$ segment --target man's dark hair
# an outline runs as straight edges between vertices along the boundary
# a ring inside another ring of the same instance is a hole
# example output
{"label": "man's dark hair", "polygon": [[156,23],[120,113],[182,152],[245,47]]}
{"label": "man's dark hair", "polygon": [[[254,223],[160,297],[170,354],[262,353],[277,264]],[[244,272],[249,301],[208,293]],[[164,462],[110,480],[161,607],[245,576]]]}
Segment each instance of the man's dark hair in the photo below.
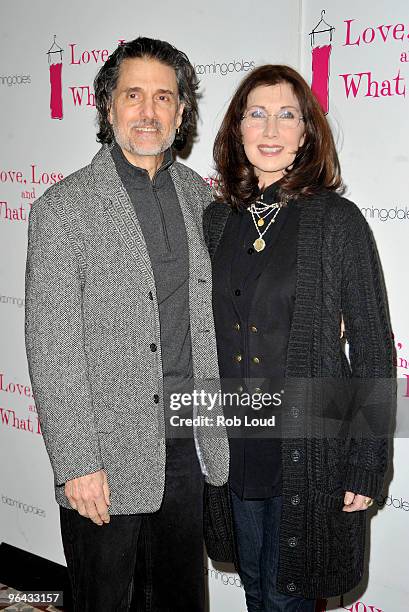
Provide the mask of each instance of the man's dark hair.
{"label": "man's dark hair", "polygon": [[99,130],[97,134],[97,141],[101,143],[111,143],[114,139],[113,128],[109,121],[109,112],[112,102],[112,95],[117,85],[121,65],[124,60],[130,58],[145,58],[154,59],[166,65],[171,67],[175,70],[178,89],[179,101],[185,103],[181,125],[175,140],[176,148],[181,148],[189,135],[194,133],[196,126],[198,111],[196,92],[198,88],[198,80],[194,69],[186,55],[167,42],[144,37],[139,37],[131,41],[121,44],[112,54],[96,75],[94,82],[95,98]]}

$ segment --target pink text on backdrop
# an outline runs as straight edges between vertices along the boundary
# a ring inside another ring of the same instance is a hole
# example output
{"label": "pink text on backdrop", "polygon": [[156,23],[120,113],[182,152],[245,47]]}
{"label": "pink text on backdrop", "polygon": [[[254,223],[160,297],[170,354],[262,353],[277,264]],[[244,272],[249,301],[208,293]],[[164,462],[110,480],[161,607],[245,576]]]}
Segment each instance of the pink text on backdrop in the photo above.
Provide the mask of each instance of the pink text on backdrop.
{"label": "pink text on backdrop", "polygon": [[405,25],[401,23],[384,25],[386,24],[379,25],[375,27],[368,27],[359,33],[352,27],[353,22],[358,21],[354,19],[343,20],[346,25],[345,40],[344,46],[358,46],[362,43],[366,44],[370,44],[377,41],[385,43],[391,40],[402,41],[408,36],[405,29]]}
{"label": "pink text on backdrop", "polygon": [[401,74],[399,68],[397,75],[390,79],[379,80],[374,77],[371,71],[355,73],[346,73],[338,75],[343,79],[346,97],[357,98],[358,94],[365,97],[378,98],[384,97],[401,96],[406,97],[406,86],[405,79]]}
{"label": "pink text on backdrop", "polygon": [[[69,43],[70,53],[70,65],[93,64],[104,63],[108,60],[110,52],[107,48],[101,49],[85,49],[79,52],[76,48],[78,43]],[[118,39],[118,46],[123,45],[125,41],[124,39]]]}
{"label": "pink text on backdrop", "polygon": [[96,107],[95,100],[95,95],[88,84],[87,86],[72,86],[68,88],[71,90],[74,106],[80,106]]}

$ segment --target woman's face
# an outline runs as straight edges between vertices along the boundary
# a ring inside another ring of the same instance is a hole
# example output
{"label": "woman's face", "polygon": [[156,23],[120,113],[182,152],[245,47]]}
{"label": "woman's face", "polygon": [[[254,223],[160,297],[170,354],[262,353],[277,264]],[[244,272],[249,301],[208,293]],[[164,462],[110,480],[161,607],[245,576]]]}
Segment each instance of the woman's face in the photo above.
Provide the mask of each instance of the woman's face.
{"label": "woman's face", "polygon": [[[298,119],[301,115],[300,105],[289,83],[284,82],[273,86],[269,85],[256,87],[248,95],[246,108],[244,113],[247,117],[241,121],[242,142],[247,158],[254,168],[255,174],[259,178],[259,187],[265,187],[282,178],[287,168],[293,163],[298,149],[304,143],[304,124],[302,120],[298,124]],[[280,114],[280,118],[273,116]]]}

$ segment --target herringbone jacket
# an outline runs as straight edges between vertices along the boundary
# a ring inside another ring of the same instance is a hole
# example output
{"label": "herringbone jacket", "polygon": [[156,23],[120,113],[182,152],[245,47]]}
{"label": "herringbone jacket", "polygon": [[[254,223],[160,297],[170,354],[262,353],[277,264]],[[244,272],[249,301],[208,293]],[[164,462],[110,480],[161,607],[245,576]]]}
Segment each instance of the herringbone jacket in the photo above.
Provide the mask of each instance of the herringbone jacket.
{"label": "herringbone jacket", "polygon": [[[26,311],[25,334],[29,371],[45,443],[54,472],[56,498],[59,504],[70,508],[63,489],[66,481],[105,468],[111,493],[110,514],[124,514],[154,512],[161,506],[165,481],[165,455],[163,387],[159,314],[153,272],[144,238],[131,202],[117,174],[108,145],[104,145],[88,165],[50,188],[32,206],[29,218],[29,233],[26,275]],[[189,299],[193,368],[196,387],[218,378],[217,356],[211,303],[211,266],[202,231],[202,212],[210,201],[210,191],[199,175],[180,163],[174,163],[170,168],[186,226],[189,251]],[[215,436],[204,429],[196,428],[195,437],[202,469],[209,484],[221,485],[227,481],[229,456],[227,439],[219,427]],[[157,352],[150,351],[151,342],[157,345]]]}

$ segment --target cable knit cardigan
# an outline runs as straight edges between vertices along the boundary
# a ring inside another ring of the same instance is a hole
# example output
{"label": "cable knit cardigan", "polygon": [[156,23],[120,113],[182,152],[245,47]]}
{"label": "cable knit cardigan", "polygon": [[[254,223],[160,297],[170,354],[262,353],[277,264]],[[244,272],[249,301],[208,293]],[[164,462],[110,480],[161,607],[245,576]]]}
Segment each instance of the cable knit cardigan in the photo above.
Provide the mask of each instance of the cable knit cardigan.
{"label": "cable knit cardigan", "polygon": [[[386,423],[392,415],[396,400],[394,350],[386,293],[378,256],[371,230],[358,207],[353,203],[333,192],[323,190],[313,198],[296,200],[301,209],[297,248],[297,274],[295,307],[287,350],[286,376],[296,382],[286,402],[287,416],[282,443],[283,481],[283,510],[280,528],[280,558],[277,588],[282,592],[312,598],[334,596],[349,591],[357,585],[363,576],[366,521],[366,512],[347,513],[342,511],[344,492],[348,490],[374,498],[380,493],[388,462],[388,439],[386,435],[355,437],[350,433],[343,438],[330,438],[320,435],[300,437],[300,431],[308,431],[310,410],[325,409],[315,394],[313,401],[307,399],[304,380],[341,380],[352,387],[352,379],[391,379],[386,402],[370,408],[369,418],[381,415]],[[227,205],[214,202],[204,212],[204,232],[211,257],[215,252],[231,209]],[[339,339],[341,313],[345,323],[345,332],[349,345],[349,364]],[[352,411],[359,411],[359,394],[355,394]],[[351,410],[350,402],[345,401],[345,410]]]}

